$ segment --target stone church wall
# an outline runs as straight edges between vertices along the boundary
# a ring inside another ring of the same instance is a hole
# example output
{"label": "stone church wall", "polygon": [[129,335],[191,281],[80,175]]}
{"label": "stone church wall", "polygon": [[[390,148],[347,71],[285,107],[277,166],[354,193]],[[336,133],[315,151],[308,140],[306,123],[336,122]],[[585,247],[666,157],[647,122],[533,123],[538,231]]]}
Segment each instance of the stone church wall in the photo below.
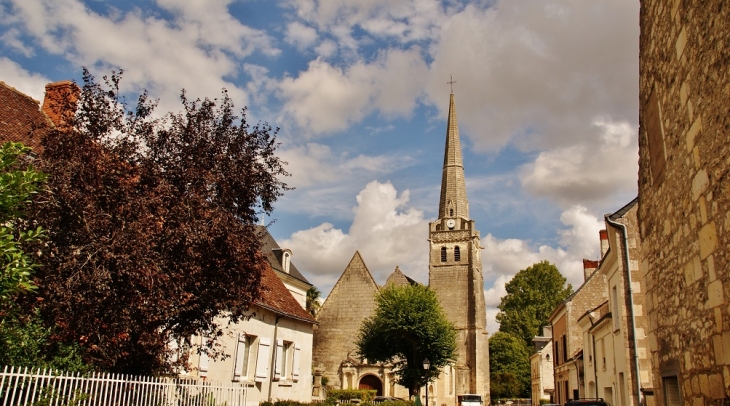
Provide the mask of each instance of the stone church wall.
{"label": "stone church wall", "polygon": [[730,391],[730,278],[728,258],[730,254],[730,95],[730,7],[725,0],[712,0],[700,2],[673,0],[641,0],[640,43],[639,223],[642,240],[641,270],[647,287],[646,310],[649,321],[648,334],[657,404],[689,404],[694,405],[727,404]]}

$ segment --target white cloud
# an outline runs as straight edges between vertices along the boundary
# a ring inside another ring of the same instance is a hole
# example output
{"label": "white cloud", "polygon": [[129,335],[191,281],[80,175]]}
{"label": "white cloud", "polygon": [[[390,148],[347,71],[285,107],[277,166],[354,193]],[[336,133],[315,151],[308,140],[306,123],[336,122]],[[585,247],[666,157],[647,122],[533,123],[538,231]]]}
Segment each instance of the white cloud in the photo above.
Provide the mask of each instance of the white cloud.
{"label": "white cloud", "polygon": [[285,37],[285,41],[297,47],[300,51],[313,45],[316,41],[318,36],[316,30],[299,22],[291,22],[287,27]]}
{"label": "white cloud", "polygon": [[638,144],[636,140],[637,129],[625,122],[614,123],[603,120],[594,120],[594,126],[600,134],[600,138],[588,140],[568,146],[551,149],[541,152],[533,163],[527,164],[521,168],[520,178],[523,186],[527,192],[535,196],[548,198],[564,207],[575,203],[586,204],[603,201],[620,192],[635,193],[636,187],[635,181],[638,171]]}
{"label": "white cloud", "polygon": [[15,62],[5,57],[0,57],[0,78],[8,85],[31,97],[40,102],[43,102],[45,86],[52,81],[40,74],[28,72]]}
{"label": "white cloud", "polygon": [[176,2],[161,0],[157,4],[173,13],[174,18],[168,21],[137,9],[125,13],[111,9],[109,15],[98,14],[77,0],[13,0],[13,14],[11,19],[16,28],[21,27],[39,43],[46,51],[63,56],[75,64],[88,66],[97,74],[108,74],[110,69],[126,69],[122,85],[126,90],[136,91],[147,88],[153,96],[161,98],[161,111],[179,110],[178,96],[181,88],[185,87],[190,97],[218,96],[224,86],[239,107],[248,104],[247,93],[225,78],[237,76],[240,64],[238,60],[258,51],[266,55],[274,55],[279,52],[266,34],[243,25],[228,13],[227,6],[231,0]]}
{"label": "white cloud", "polygon": [[399,117],[411,114],[422,91],[423,80],[428,70],[417,47],[406,50],[390,50],[383,52],[377,60],[371,63],[360,61],[343,70],[319,58],[310,63],[307,70],[299,74],[296,78],[288,77],[283,79],[280,84],[281,97],[285,100],[284,117],[293,119],[296,124],[308,130],[311,136],[345,130],[352,124],[360,121],[371,112],[377,111],[388,117]]}
{"label": "white cloud", "polygon": [[450,74],[454,74],[460,125],[478,150],[497,150],[510,142],[525,150],[568,147],[587,138],[598,139],[602,134],[594,122],[595,117],[606,117],[613,122],[628,122],[634,128],[638,123],[638,3],[630,0],[600,0],[587,2],[579,0],[535,0],[519,1],[499,0],[488,9],[472,3],[462,11],[448,17],[442,28],[438,43],[433,46],[428,92],[431,102],[439,107],[443,118],[446,113],[447,82]]}
{"label": "white cloud", "polygon": [[373,180],[357,196],[357,205],[354,209],[354,219],[348,232],[334,228],[330,223],[324,223],[310,229],[295,232],[289,239],[280,241],[280,245],[291,249],[294,255],[293,259],[299,268],[308,270],[307,277],[326,294],[344,270],[355,251],[359,250],[366,264],[378,283],[384,283],[397,264],[408,276],[426,283],[428,266],[428,246],[424,238],[429,226],[422,212],[409,207],[409,191],[403,191],[400,195],[390,182],[382,183]]}

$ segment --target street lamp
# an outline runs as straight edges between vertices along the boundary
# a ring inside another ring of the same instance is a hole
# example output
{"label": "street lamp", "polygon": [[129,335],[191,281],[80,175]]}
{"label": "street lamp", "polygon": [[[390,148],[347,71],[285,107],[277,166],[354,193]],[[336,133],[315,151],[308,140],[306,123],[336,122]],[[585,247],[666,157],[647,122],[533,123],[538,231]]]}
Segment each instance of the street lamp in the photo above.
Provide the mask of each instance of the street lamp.
{"label": "street lamp", "polygon": [[430,380],[428,376],[428,372],[430,369],[430,361],[426,358],[421,362],[423,363],[423,367],[426,372],[426,379],[427,377],[426,386],[426,393],[425,391],[426,398],[426,402],[425,406],[428,406],[428,384]]}

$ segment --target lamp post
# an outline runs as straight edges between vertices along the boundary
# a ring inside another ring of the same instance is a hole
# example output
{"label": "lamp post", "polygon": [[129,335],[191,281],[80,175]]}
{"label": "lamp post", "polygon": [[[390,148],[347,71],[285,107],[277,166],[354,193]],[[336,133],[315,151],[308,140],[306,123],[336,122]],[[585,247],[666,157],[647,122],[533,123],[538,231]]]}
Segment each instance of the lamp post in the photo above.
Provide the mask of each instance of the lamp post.
{"label": "lamp post", "polygon": [[428,376],[428,375],[430,368],[430,361],[426,358],[425,358],[422,363],[423,363],[423,367],[426,372],[426,379],[427,377],[426,384],[426,388],[425,397],[426,401],[425,406],[428,406],[428,384],[430,380]]}

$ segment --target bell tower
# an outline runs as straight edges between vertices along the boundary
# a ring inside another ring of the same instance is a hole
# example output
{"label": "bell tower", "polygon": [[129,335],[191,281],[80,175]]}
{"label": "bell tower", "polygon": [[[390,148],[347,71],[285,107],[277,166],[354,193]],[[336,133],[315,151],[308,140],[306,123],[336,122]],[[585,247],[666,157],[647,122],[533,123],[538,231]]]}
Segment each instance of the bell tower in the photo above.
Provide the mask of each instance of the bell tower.
{"label": "bell tower", "polygon": [[453,389],[453,396],[464,394],[480,394],[486,405],[489,401],[489,353],[481,258],[480,233],[476,229],[474,221],[470,219],[463,163],[453,90],[451,90],[449,108],[438,218],[429,224],[429,287],[435,291],[448,318],[457,328],[457,359],[453,367],[453,374],[443,375],[438,380],[450,379],[454,382],[439,382]]}

